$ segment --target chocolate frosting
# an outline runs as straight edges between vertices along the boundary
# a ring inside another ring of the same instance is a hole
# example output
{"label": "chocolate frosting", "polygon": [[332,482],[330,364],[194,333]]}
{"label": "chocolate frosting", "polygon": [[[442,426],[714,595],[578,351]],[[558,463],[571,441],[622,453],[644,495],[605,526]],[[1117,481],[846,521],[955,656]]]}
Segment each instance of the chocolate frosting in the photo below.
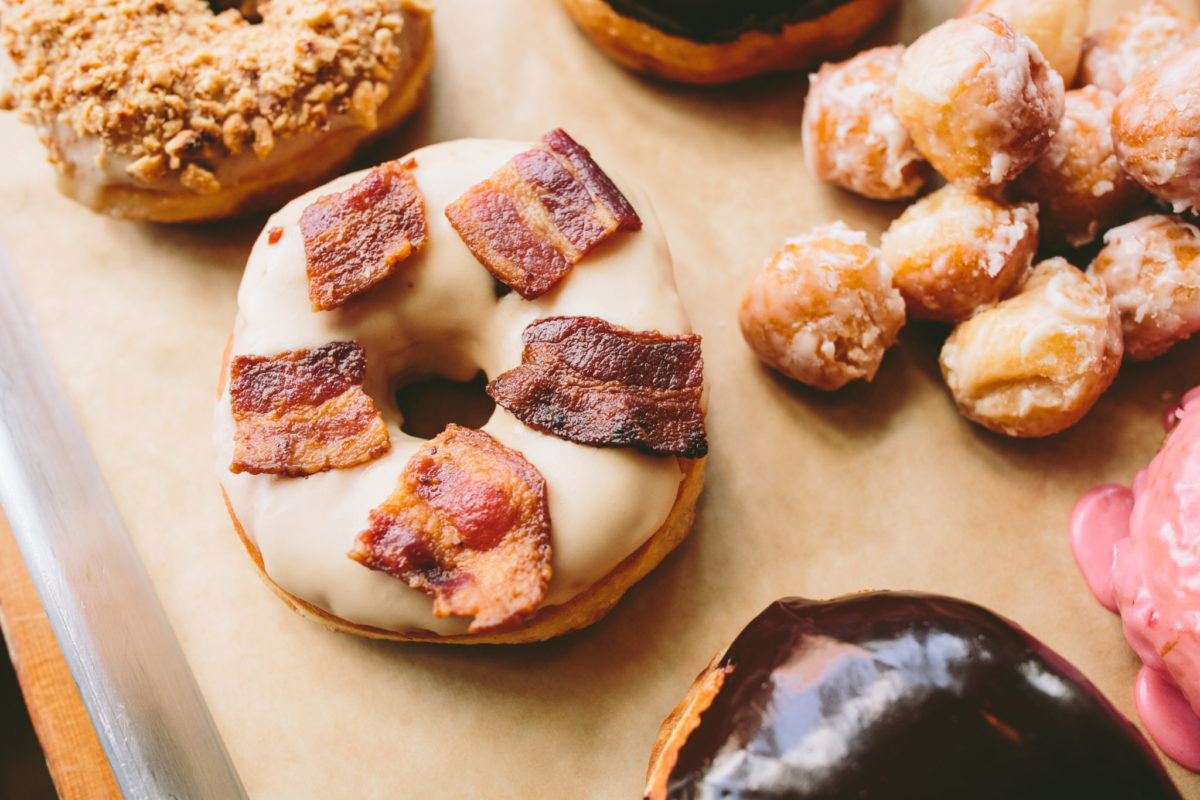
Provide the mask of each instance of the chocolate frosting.
{"label": "chocolate frosting", "polygon": [[1143,736],[1076,669],[1021,629],[981,607],[945,597],[872,592],[823,602],[793,598],[774,602],[739,635],[719,665],[731,669],[721,689],[679,751],[667,783],[669,798],[848,799],[956,798],[1021,800],[1101,797],[1180,798]]}
{"label": "chocolate frosting", "polygon": [[641,21],[667,34],[702,43],[717,43],[733,41],[747,31],[778,33],[787,25],[819,17],[852,0],[606,0],[612,9],[619,14]]}

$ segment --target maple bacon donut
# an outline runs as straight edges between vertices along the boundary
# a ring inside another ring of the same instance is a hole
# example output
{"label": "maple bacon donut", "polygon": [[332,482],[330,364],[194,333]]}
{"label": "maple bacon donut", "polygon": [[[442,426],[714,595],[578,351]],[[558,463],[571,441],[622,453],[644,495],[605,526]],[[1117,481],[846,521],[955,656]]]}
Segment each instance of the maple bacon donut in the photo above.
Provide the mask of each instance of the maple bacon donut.
{"label": "maple bacon donut", "polygon": [[871,30],[900,0],[646,0],[561,0],[565,8],[599,48],[626,68],[663,78],[689,83],[710,84],[737,80],[767,72],[810,68],[845,50]]}
{"label": "maple bacon donut", "polygon": [[[63,193],[98,211],[123,218],[169,222],[217,218],[273,207],[336,173],[366,141],[396,126],[421,102],[433,55],[431,9],[424,0],[281,0],[210,4],[201,0],[111,0],[107,2],[14,0],[0,10],[0,68],[11,66],[11,89],[0,89],[0,107],[14,108],[39,131]],[[240,6],[214,14],[211,5]]]}
{"label": "maple bacon donut", "polygon": [[[592,623],[684,537],[690,527],[706,456],[700,346],[676,292],[669,253],[645,198],[624,184],[618,189],[584,148],[556,130],[537,144],[466,140],[425,147],[406,159],[340,178],[291,202],[269,220],[248,261],[215,422],[218,471],[231,513],[253,559],[273,588],[294,608],[333,629],[379,638],[475,643],[537,641]],[[431,440],[406,434],[396,388],[423,375],[466,381],[483,370],[496,411],[478,430],[451,424]]]}

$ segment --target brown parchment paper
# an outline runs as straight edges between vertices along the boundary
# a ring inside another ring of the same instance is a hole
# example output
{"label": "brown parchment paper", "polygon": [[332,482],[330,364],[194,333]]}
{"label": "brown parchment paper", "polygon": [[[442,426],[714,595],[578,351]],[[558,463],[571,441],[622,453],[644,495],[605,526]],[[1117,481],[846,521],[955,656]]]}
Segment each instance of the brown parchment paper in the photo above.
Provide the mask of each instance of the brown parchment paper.
{"label": "brown parchment paper", "polygon": [[[942,329],[912,324],[886,358],[875,382],[827,395],[786,382],[759,366],[737,333],[736,304],[751,274],[789,236],[838,217],[876,237],[901,210],[814,184],[802,164],[799,125],[806,80],[795,74],[716,89],[675,88],[621,71],[590,45],[553,0],[443,0],[437,8],[438,54],[428,104],[411,122],[360,161],[369,164],[428,143],[465,136],[531,139],[563,125],[604,164],[641,180],[655,205],[674,252],[681,294],[704,341],[712,453],[696,526],[689,540],[593,629],[543,645],[500,648],[385,644],[332,634],[291,613],[259,582],[229,523],[213,473],[210,420],[221,353],[233,319],[239,274],[263,219],[177,227],[127,223],[98,216],[58,195],[33,131],[0,114],[0,237],[16,261],[37,319],[119,506],[251,798],[266,799],[435,797],[442,798],[638,798],[656,728],[703,666],[763,606],[780,595],[830,596],[862,589],[917,589],[953,594],[984,604],[1019,622],[1075,663],[1128,715],[1137,663],[1122,639],[1118,618],[1096,604],[1072,562],[1066,536],[1073,500],[1101,481],[1127,481],[1158,449],[1162,409],[1200,379],[1200,340],[1147,364],[1126,364],[1113,387],[1077,427],[1044,441],[999,438],[962,420],[941,382],[936,362]],[[954,0],[910,0],[871,42],[907,41],[957,10]],[[1094,25],[1135,4],[1129,0],[1096,0]],[[1200,779],[1171,766],[1188,798],[1200,798]]]}

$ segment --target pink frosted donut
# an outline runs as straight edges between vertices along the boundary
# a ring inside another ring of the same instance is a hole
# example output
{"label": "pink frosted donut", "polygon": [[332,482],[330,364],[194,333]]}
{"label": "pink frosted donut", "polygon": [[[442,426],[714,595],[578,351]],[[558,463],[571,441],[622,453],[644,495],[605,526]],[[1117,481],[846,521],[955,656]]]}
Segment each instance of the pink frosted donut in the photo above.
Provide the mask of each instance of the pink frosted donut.
{"label": "pink frosted donut", "polygon": [[1144,663],[1135,687],[1138,711],[1147,729],[1166,754],[1190,770],[1200,770],[1200,634],[1200,392],[1192,390],[1167,420],[1178,421],[1157,456],[1134,478],[1132,489],[1117,485],[1104,486],[1085,495],[1076,506],[1071,519],[1072,548],[1091,589],[1105,606],[1121,614],[1126,639]]}

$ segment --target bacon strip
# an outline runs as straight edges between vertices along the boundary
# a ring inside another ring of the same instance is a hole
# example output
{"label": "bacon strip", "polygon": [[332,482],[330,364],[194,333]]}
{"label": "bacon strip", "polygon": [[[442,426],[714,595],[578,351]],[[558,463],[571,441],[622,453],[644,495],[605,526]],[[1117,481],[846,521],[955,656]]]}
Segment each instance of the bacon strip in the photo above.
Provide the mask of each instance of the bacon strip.
{"label": "bacon strip", "polygon": [[533,613],[543,600],[551,574],[550,524],[543,477],[519,452],[509,449],[484,432],[451,424],[410,459],[393,494],[369,514],[369,527],[360,533],[348,556],[371,569],[383,571],[434,598],[434,615],[474,616],[468,632],[484,632],[516,624]]}
{"label": "bacon strip", "polygon": [[242,355],[232,360],[230,389],[233,414],[236,423],[234,459],[230,471],[301,476],[336,468],[346,468],[372,459],[388,451],[390,442],[385,423],[368,395],[361,388],[365,372],[365,353],[355,342],[334,342],[316,349],[285,352],[272,358]]}
{"label": "bacon strip", "polygon": [[531,427],[580,444],[617,447],[633,447],[657,454],[699,459],[708,452],[701,401],[703,368],[699,335],[665,336],[655,332],[632,332],[593,317],[552,317],[532,322],[523,333],[524,348],[521,365],[499,376],[486,387],[494,401]]}
{"label": "bacon strip", "polygon": [[471,252],[494,276],[529,300],[549,291],[585,254],[618,230],[639,231],[642,222],[623,195],[583,148],[559,128],[545,135],[541,144],[513,158],[486,180],[474,186],[444,210],[447,217]]}
{"label": "bacon strip", "polygon": [[422,247],[427,239],[424,199],[410,172],[415,163],[392,161],[376,167],[364,178],[345,191],[320,198],[302,212],[300,226],[304,239],[309,296],[315,311],[334,309],[392,274],[396,266]]}

